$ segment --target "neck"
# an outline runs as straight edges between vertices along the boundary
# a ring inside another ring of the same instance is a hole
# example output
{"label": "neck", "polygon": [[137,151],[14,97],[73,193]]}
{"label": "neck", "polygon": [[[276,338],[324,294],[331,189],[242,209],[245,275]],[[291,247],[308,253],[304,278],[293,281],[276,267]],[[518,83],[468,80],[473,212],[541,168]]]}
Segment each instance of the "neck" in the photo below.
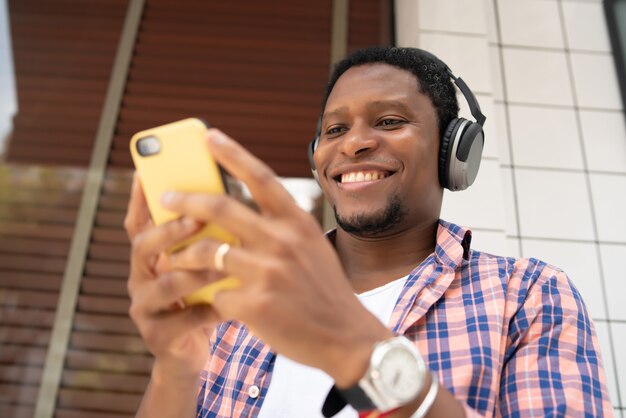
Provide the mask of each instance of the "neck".
{"label": "neck", "polygon": [[434,251],[436,243],[436,237],[438,221],[426,223],[387,235],[374,237],[364,237],[352,235],[338,228],[335,245],[339,257],[356,293],[361,293],[383,285],[408,274],[420,263]]}

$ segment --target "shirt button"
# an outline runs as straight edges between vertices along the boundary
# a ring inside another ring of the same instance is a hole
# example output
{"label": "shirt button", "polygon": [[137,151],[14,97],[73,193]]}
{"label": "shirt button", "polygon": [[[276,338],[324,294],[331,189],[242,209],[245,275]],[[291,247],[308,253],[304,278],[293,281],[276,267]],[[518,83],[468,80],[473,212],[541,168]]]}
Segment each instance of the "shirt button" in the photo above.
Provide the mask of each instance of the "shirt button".
{"label": "shirt button", "polygon": [[255,399],[259,396],[260,392],[260,390],[258,386],[254,385],[248,389],[248,393],[251,398]]}

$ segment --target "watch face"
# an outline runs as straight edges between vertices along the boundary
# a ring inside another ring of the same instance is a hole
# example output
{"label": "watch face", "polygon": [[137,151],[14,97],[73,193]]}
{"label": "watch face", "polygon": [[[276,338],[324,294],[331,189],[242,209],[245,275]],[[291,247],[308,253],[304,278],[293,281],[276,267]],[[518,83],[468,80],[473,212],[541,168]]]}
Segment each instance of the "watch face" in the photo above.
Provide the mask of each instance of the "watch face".
{"label": "watch face", "polygon": [[400,401],[410,401],[418,395],[424,380],[425,371],[423,362],[418,361],[413,353],[404,347],[395,347],[386,352],[378,368],[379,376],[379,388],[389,396]]}

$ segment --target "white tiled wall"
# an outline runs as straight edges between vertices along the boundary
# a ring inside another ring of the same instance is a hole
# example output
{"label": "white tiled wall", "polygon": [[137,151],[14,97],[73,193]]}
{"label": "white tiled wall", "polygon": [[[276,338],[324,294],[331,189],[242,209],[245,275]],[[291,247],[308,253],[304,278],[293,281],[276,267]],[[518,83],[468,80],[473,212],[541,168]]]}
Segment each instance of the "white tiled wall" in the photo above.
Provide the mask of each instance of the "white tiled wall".
{"label": "white tiled wall", "polygon": [[571,52],[569,56],[571,60],[573,77],[579,107],[584,108],[609,109],[618,110],[622,109],[622,103],[619,94],[619,89],[614,65],[612,56],[607,53],[600,54],[594,53]]}
{"label": "white tiled wall", "polygon": [[[615,360],[614,352],[611,350],[604,350],[602,354],[603,356],[603,363],[607,377],[610,396],[616,408],[615,413],[616,417],[621,417],[623,414],[622,410],[617,405],[615,401],[616,399],[625,398],[618,393],[617,378],[618,369]],[[616,345],[609,336],[619,330],[612,330],[609,323],[605,321],[596,320],[595,323],[596,330],[600,345],[603,347],[609,347],[612,345]]]}
{"label": "white tiled wall", "polygon": [[[560,26],[556,24],[559,20],[559,10],[557,1],[534,1],[502,1],[497,8],[497,17],[500,29],[499,35],[501,42],[510,45],[546,48],[563,48],[563,38]],[[499,36],[496,32],[494,40]]]}
{"label": "white tiled wall", "polygon": [[505,88],[508,101],[516,103],[537,104],[565,106],[573,106],[573,98],[571,84],[566,76],[568,67],[566,54],[562,51],[542,50],[538,49],[516,48],[502,48],[504,67],[502,71],[505,75]]}
{"label": "white tiled wall", "polygon": [[559,168],[579,170],[583,168],[583,161],[574,108],[557,108],[541,106],[521,105],[510,104],[508,108],[512,150],[515,162],[519,166],[542,168]]}
{"label": "white tiled wall", "polygon": [[626,323],[626,303],[624,303],[623,297],[626,293],[626,280],[623,280],[624,270],[624,263],[626,259],[626,245],[622,244],[601,244],[600,247],[602,262],[602,271],[605,278],[608,310],[608,314],[610,319]]}
{"label": "white tiled wall", "polygon": [[590,173],[591,187],[595,210],[598,238],[602,242],[624,243],[626,240],[626,197],[624,192],[626,191],[626,176],[614,174],[600,174]]}
{"label": "white tiled wall", "polygon": [[594,241],[593,220],[585,174],[581,172],[520,168],[514,168],[520,230],[520,236],[525,237],[556,238],[567,240],[581,240]]}
{"label": "white tiled wall", "polygon": [[624,115],[621,110],[612,112],[597,110],[581,110],[579,114],[587,166],[589,170],[599,172],[609,172],[626,174],[626,140],[626,127],[624,123]]}
{"label": "white tiled wall", "polygon": [[[493,253],[541,258],[564,269],[581,292],[595,322],[616,417],[626,416],[626,359],[620,354],[626,351],[626,212],[626,120],[618,86],[601,0],[396,0],[398,45],[415,46],[430,50],[446,61],[458,76],[462,76],[477,94],[490,123],[486,130],[487,150],[476,185],[466,192],[445,194],[442,217],[473,227],[475,246]],[[469,117],[465,106],[461,114]]]}
{"label": "white tiled wall", "polygon": [[563,14],[568,45],[571,50],[590,51],[610,52],[611,48],[607,32],[605,29],[605,19],[601,2],[575,1],[567,1],[562,3]]}

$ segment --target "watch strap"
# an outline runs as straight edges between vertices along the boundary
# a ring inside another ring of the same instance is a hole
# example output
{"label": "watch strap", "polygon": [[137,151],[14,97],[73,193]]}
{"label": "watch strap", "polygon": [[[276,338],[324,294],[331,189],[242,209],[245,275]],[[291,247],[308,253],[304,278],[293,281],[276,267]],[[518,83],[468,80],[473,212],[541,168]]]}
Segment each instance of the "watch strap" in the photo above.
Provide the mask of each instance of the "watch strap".
{"label": "watch strap", "polygon": [[355,410],[360,411],[369,411],[377,409],[376,405],[372,401],[362,388],[358,384],[350,387],[346,389],[337,389],[338,391],[348,404],[350,404]]}
{"label": "watch strap", "polygon": [[327,418],[332,417],[338,413],[348,404],[358,411],[371,411],[376,409],[376,407],[364,391],[357,384],[347,389],[340,389],[334,384],[327,396],[322,408],[322,414]]}
{"label": "watch strap", "polygon": [[325,418],[331,418],[342,410],[347,404],[346,400],[344,399],[339,390],[335,385],[333,385],[326,398],[322,407],[322,413]]}

